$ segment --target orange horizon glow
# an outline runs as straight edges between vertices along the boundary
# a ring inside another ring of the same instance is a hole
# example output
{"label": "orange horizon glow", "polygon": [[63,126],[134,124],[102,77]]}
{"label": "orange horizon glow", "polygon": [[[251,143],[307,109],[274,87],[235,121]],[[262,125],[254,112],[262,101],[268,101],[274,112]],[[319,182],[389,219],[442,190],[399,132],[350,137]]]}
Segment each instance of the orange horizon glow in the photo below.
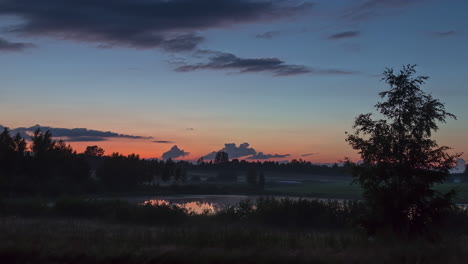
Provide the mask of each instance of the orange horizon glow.
{"label": "orange horizon glow", "polygon": [[[142,158],[147,159],[154,158],[161,159],[163,153],[169,150],[172,146],[176,145],[183,150],[191,153],[187,156],[175,159],[175,160],[196,161],[201,157],[218,150],[223,147],[220,145],[218,149],[209,149],[201,147],[195,148],[196,146],[190,144],[177,144],[178,143],[162,144],[154,143],[147,140],[137,140],[111,139],[111,140],[92,142],[68,142],[77,153],[83,153],[87,146],[92,146],[97,145],[105,150],[105,155],[110,155],[113,153],[119,153],[123,155],[137,154]],[[321,153],[309,156],[302,156],[302,154],[297,154],[291,153],[290,156],[283,158],[273,158],[267,160],[274,161],[282,161],[286,160],[290,161],[294,159],[300,159],[316,163],[338,163],[346,157],[356,161],[360,159],[358,155],[351,149],[347,152],[343,154],[337,154],[341,152],[334,153],[332,149],[328,150],[325,150]],[[276,154],[289,153],[291,152],[286,149],[282,151],[277,149],[273,151],[264,150],[259,148],[257,151],[261,151],[265,153],[271,153]],[[243,160],[247,157],[242,157],[238,160]],[[190,145],[190,148],[186,147],[186,145]],[[256,160],[247,160],[250,161],[258,161]],[[260,161],[267,161],[265,160],[257,160]]]}

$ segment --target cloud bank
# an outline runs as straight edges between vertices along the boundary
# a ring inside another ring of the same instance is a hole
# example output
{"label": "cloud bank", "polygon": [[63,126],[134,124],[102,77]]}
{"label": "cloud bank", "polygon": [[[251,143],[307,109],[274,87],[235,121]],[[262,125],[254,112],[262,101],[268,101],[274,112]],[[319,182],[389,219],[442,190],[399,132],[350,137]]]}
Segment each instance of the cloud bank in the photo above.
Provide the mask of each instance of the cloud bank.
{"label": "cloud bank", "polygon": [[223,148],[217,151],[214,151],[204,156],[203,155],[203,159],[208,160],[213,160],[218,152],[221,151],[228,153],[229,159],[241,158],[245,157],[247,159],[265,159],[278,158],[282,158],[290,156],[289,154],[279,155],[281,154],[265,154],[262,152],[258,152],[253,148],[251,148],[249,143],[243,143],[238,146],[234,143],[226,143]]}
{"label": "cloud bank", "polygon": [[143,49],[159,48],[171,52],[190,51],[203,41],[203,37],[196,34],[200,30],[230,26],[237,24],[272,21],[298,15],[306,12],[312,8],[313,4],[293,1],[253,0],[117,0],[113,1],[93,0],[72,1],[54,0],[0,0],[0,15],[18,16],[23,22],[9,29],[9,31],[28,36],[44,36],[79,41],[100,43],[107,47],[120,46]]}

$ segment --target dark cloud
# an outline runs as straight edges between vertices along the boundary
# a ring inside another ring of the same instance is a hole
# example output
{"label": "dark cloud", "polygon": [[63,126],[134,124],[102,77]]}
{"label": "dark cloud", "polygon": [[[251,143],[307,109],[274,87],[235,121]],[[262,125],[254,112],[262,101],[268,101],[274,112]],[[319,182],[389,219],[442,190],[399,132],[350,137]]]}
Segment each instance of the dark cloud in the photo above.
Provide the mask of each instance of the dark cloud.
{"label": "dark cloud", "polygon": [[186,130],[192,131],[196,130],[193,128],[186,128]]}
{"label": "dark cloud", "polygon": [[262,152],[258,152],[253,148],[250,147],[249,143],[243,143],[238,146],[234,143],[226,143],[224,147],[218,151],[214,151],[202,157],[206,160],[213,160],[218,152],[221,151],[228,153],[229,158],[232,159],[246,157],[246,159],[265,159],[278,158],[282,158],[290,156],[289,154],[282,155],[276,154],[265,154]]}
{"label": "dark cloud", "polygon": [[175,143],[171,141],[157,140],[155,141],[151,141],[154,143],[166,144]]}
{"label": "dark cloud", "polygon": [[247,158],[247,159],[256,160],[260,160],[276,158],[284,158],[290,156],[290,154],[286,154],[282,155],[278,154],[264,154],[263,152],[259,152],[257,153]]}
{"label": "dark cloud", "polygon": [[319,154],[320,153],[306,153],[308,154],[303,154],[301,155],[302,157],[311,156]]}
{"label": "dark cloud", "polygon": [[206,159],[211,160],[215,158],[217,152],[219,151],[223,151],[227,153],[230,159],[238,158],[247,156],[254,155],[257,153],[254,148],[249,148],[249,143],[243,143],[238,146],[240,147],[237,147],[235,143],[226,143],[224,147],[224,148],[221,149],[217,151],[214,151],[207,155],[202,158]]}
{"label": "dark cloud", "polygon": [[24,23],[15,26],[10,31],[29,36],[46,36],[72,40],[102,43],[106,47],[117,46],[123,46],[146,49],[151,48],[161,48],[168,51],[181,51],[192,50],[204,39],[194,33],[200,30],[229,26],[235,24],[275,20],[293,16],[306,12],[313,6],[309,3],[301,3],[293,1],[253,0],[117,0],[113,1],[93,0],[78,0],[74,1],[52,0],[0,0],[0,15],[12,15],[20,18]]}
{"label": "dark cloud", "polygon": [[170,150],[164,153],[163,152],[162,158],[165,159],[175,159],[180,157],[184,157],[190,154],[189,152],[185,152],[184,150],[179,149],[177,145],[174,145]]}
{"label": "dark cloud", "polygon": [[309,73],[312,71],[305,66],[299,65],[289,65],[277,58],[240,58],[233,54],[229,53],[210,51],[204,53],[209,54],[208,62],[193,64],[187,64],[177,67],[175,71],[184,72],[189,72],[199,70],[234,70],[240,73],[247,73],[268,72],[275,76],[285,76]]}
{"label": "dark cloud", "polygon": [[288,64],[277,58],[242,58],[230,53],[208,50],[198,50],[195,55],[196,58],[202,58],[206,57],[209,61],[202,63],[189,64],[186,62],[177,62],[178,66],[175,70],[179,72],[189,72],[199,70],[233,70],[239,73],[253,73],[266,72],[271,74],[274,76],[287,76],[303,74],[337,75],[350,74],[354,74],[358,72],[336,69],[315,69],[302,65],[296,65]]}
{"label": "dark cloud", "polygon": [[172,39],[164,40],[162,43],[162,48],[167,51],[176,52],[178,52],[190,50],[194,50],[204,39],[203,37],[195,35],[196,34],[185,34],[187,35],[182,35],[174,38]]}
{"label": "dark cloud", "polygon": [[11,134],[20,133],[23,137],[28,138],[35,130],[39,129],[44,132],[48,130],[51,132],[52,136],[56,138],[60,138],[66,141],[73,142],[98,141],[104,141],[110,138],[117,138],[140,139],[150,139],[151,137],[134,136],[134,135],[119,134],[114,132],[108,131],[102,131],[83,128],[75,128],[71,129],[65,128],[57,128],[46,126],[35,125],[30,127],[20,127],[11,129]]}
{"label": "dark cloud", "polygon": [[360,35],[360,31],[344,31],[346,32],[342,32],[334,34],[329,36],[328,39],[333,40],[345,39],[350,38],[354,38],[359,36]]}
{"label": "dark cloud", "polygon": [[5,39],[1,38],[0,39],[0,52],[4,51],[11,52],[20,52],[25,50],[26,49],[34,47],[34,45],[30,43],[15,42],[11,42]]}
{"label": "dark cloud", "polygon": [[454,36],[458,34],[456,31],[452,30],[448,31],[438,32],[432,32],[432,35],[435,37],[445,37]]}
{"label": "dark cloud", "polygon": [[278,36],[282,33],[279,31],[270,31],[262,33],[256,35],[256,38],[265,39],[273,39],[273,38]]}
{"label": "dark cloud", "polygon": [[94,136],[77,136],[75,137],[57,137],[66,141],[71,142],[92,142],[107,141],[108,139],[109,138]]}

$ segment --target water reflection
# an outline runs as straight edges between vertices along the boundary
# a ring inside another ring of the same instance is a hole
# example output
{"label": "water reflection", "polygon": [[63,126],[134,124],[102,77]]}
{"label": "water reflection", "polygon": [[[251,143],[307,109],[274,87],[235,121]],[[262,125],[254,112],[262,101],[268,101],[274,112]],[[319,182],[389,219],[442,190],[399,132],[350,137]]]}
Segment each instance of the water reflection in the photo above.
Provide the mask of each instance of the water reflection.
{"label": "water reflection", "polygon": [[144,206],[145,205],[149,204],[154,206],[163,205],[174,205],[178,207],[183,208],[190,212],[197,214],[212,214],[216,212],[221,207],[217,204],[208,202],[193,201],[185,202],[172,202],[172,203],[166,200],[154,199],[150,200],[148,200],[143,202]]}

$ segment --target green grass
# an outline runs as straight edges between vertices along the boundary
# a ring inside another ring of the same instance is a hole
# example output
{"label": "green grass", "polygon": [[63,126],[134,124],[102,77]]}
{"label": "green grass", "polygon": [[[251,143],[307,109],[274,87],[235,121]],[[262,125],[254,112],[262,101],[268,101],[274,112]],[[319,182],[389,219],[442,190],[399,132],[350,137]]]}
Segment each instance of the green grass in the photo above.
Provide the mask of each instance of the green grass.
{"label": "green grass", "polygon": [[[359,185],[355,184],[351,185],[350,182],[338,181],[340,182],[305,182],[302,184],[286,184],[269,187],[265,190],[280,194],[297,196],[310,197],[329,199],[361,199],[361,189]],[[447,192],[452,189],[457,190],[457,196],[454,202],[461,203],[468,203],[468,183],[445,183],[435,187],[437,191]]]}
{"label": "green grass", "polygon": [[87,200],[66,198],[49,205],[40,199],[32,200],[4,201],[0,205],[0,260],[4,263],[193,263],[423,263],[465,263],[468,258],[468,211],[454,208],[447,216],[447,223],[434,230],[430,237],[437,239],[431,240],[398,238],[385,232],[370,240],[356,224],[357,217],[363,212],[362,203],[308,200],[304,199],[259,199],[254,202],[244,201],[213,214],[197,215],[176,207],[164,205],[138,205],[116,200]]}
{"label": "green grass", "polygon": [[157,227],[120,225],[86,220],[29,219],[19,218],[0,218],[0,258],[3,263],[174,263],[380,263],[465,263],[468,258],[468,237],[462,235],[442,237],[439,242],[435,243],[422,240],[404,241],[377,238],[372,241],[361,235],[350,232],[337,232],[305,230],[290,230],[232,225],[190,226],[186,227]]}
{"label": "green grass", "polygon": [[352,185],[348,182],[332,182],[328,183],[318,182],[305,182],[302,184],[286,184],[279,186],[270,187],[265,190],[270,191],[291,195],[300,196],[305,196],[321,198],[332,199],[360,199],[361,188],[357,185]]}

